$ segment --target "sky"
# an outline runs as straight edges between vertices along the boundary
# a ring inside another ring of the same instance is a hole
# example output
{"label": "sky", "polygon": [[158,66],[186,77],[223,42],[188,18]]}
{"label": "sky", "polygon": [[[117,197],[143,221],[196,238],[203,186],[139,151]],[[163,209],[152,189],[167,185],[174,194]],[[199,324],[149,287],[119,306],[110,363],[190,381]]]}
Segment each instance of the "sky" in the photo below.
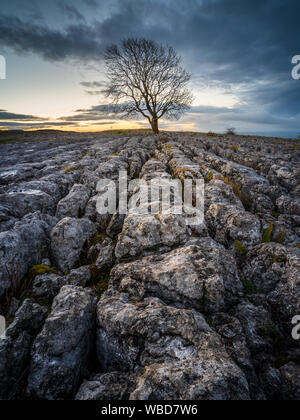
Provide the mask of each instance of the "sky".
{"label": "sky", "polygon": [[103,53],[108,45],[130,37],[144,37],[172,47],[182,56],[183,65],[192,75],[190,86],[196,99],[190,110],[178,121],[161,120],[160,129],[176,130],[225,132],[228,127],[235,127],[238,133],[271,136],[294,137],[300,135],[300,80],[292,79],[292,58],[300,53],[300,35],[299,28],[300,0],[51,0],[1,0],[0,17],[0,54],[6,59],[6,80],[0,80],[0,129],[29,129],[52,128],[79,131],[96,131],[124,128],[148,128],[148,122],[142,119],[125,121],[106,114],[107,99],[101,93],[106,80]]}

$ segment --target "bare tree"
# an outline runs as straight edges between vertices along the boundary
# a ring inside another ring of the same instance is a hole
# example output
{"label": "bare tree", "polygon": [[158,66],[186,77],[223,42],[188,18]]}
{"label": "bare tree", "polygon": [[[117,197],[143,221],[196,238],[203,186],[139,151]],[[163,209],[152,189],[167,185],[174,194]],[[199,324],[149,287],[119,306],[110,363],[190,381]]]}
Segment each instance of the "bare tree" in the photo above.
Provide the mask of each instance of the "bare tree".
{"label": "bare tree", "polygon": [[231,127],[227,129],[226,134],[229,135],[235,135],[236,133],[236,128],[232,127]]}
{"label": "bare tree", "polygon": [[165,47],[151,40],[130,38],[122,41],[120,47],[114,44],[107,48],[105,54],[106,71],[109,82],[105,92],[107,97],[112,99],[113,104],[124,117],[134,117],[140,114],[148,119],[154,133],[158,133],[158,120],[163,117],[170,119],[179,119],[189,108],[194,98],[188,89],[188,85],[191,75],[181,67],[181,59],[171,46]]}

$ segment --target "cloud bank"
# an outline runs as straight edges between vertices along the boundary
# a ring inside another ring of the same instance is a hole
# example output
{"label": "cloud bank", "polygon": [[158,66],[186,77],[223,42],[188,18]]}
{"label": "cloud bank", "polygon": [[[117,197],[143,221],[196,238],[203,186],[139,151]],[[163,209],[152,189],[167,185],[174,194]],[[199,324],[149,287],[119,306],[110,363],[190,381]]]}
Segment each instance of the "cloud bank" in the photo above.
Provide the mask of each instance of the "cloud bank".
{"label": "cloud bank", "polygon": [[[202,86],[221,86],[238,97],[238,103],[231,109],[212,109],[207,112],[194,108],[190,115],[200,120],[204,115],[208,115],[217,122],[223,121],[223,125],[236,123],[245,129],[268,127],[274,131],[292,133],[300,131],[299,119],[300,111],[300,81],[296,81],[291,78],[291,60],[294,55],[300,54],[299,37],[297,31],[300,12],[300,4],[298,0],[197,0],[114,0],[99,2],[92,0],[72,1],[59,1],[57,7],[66,15],[66,21],[57,25],[50,24],[46,17],[51,15],[50,8],[47,14],[47,3],[42,1],[45,20],[24,19],[23,15],[5,13],[5,6],[0,16],[0,47],[10,49],[19,54],[31,53],[51,62],[76,60],[85,63],[102,63],[104,48],[109,44],[130,36],[141,36],[173,45],[183,57],[184,64],[193,74],[193,90],[201,92]],[[90,96],[101,95],[102,82],[82,82],[82,86]],[[90,113],[91,109],[84,117],[91,117]]]}

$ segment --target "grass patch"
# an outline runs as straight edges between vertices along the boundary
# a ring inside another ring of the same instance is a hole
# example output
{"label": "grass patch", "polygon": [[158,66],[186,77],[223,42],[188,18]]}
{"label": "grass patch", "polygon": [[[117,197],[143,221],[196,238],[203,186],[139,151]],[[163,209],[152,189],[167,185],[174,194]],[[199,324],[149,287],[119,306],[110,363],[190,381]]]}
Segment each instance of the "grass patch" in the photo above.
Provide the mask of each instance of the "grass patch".
{"label": "grass patch", "polygon": [[278,350],[284,346],[285,342],[284,338],[281,334],[277,329],[275,325],[271,322],[267,323],[269,324],[258,326],[258,329],[261,336],[271,338],[274,342]]}
{"label": "grass patch", "polygon": [[23,132],[15,131],[11,130],[13,131],[0,131],[0,145],[3,144],[7,144],[16,142],[25,141],[25,139],[23,135]]}
{"label": "grass patch", "polygon": [[30,269],[30,274],[34,276],[48,274],[58,274],[58,272],[54,269],[53,269],[49,266],[41,264],[35,266]]}
{"label": "grass patch", "polygon": [[212,180],[214,176],[212,172],[209,172],[205,177],[204,175],[204,180],[206,184],[212,181]]}
{"label": "grass patch", "polygon": [[251,281],[247,280],[243,280],[243,285],[245,294],[247,295],[260,294],[264,294],[264,291],[261,289],[256,287]]}
{"label": "grass patch", "polygon": [[205,319],[207,324],[208,324],[209,327],[213,328],[213,323],[210,317],[206,317]]}
{"label": "grass patch", "polygon": [[245,294],[248,295],[255,294],[257,292],[257,288],[256,287],[253,283],[248,280],[243,280],[243,285]]}
{"label": "grass patch", "polygon": [[89,286],[98,298],[100,299],[102,295],[108,288],[108,286],[110,278],[110,270],[99,270],[95,264],[91,264],[89,267],[91,272],[91,281],[89,282]]}
{"label": "grass patch", "polygon": [[98,244],[100,244],[108,237],[104,234],[95,234],[91,239],[89,242],[90,247],[91,246],[94,246]]}
{"label": "grass patch", "polygon": [[10,317],[6,319],[6,330],[14,321],[15,317]]}
{"label": "grass patch", "polygon": [[78,167],[70,165],[71,166],[69,166],[65,168],[64,168],[63,172],[64,170],[64,174],[68,174],[72,172],[73,172],[78,169]]}
{"label": "grass patch", "polygon": [[253,203],[251,198],[247,195],[242,192],[240,187],[236,182],[232,181],[229,177],[224,177],[220,176],[215,179],[218,179],[224,182],[228,185],[231,186],[236,196],[239,198],[243,205],[245,209],[245,210],[250,211],[251,208]]}
{"label": "grass patch", "polygon": [[248,251],[248,247],[244,244],[241,242],[237,240],[235,242],[235,246],[238,251],[239,251],[241,255],[247,255]]}
{"label": "grass patch", "polygon": [[229,149],[233,150],[234,152],[238,152],[239,151],[239,147],[235,145],[231,145],[230,147],[229,145]]}
{"label": "grass patch", "polygon": [[263,231],[262,239],[262,243],[270,243],[273,231],[274,225],[272,221],[269,226],[269,227],[264,230]]}
{"label": "grass patch", "polygon": [[110,279],[109,276],[105,276],[107,277],[103,277],[102,279],[92,286],[92,289],[93,291],[99,299],[100,299],[104,292],[108,289],[109,279]]}
{"label": "grass patch", "polygon": [[161,245],[159,243],[158,245],[155,245],[146,249],[148,250],[146,251],[151,252],[155,252],[159,251]]}
{"label": "grass patch", "polygon": [[286,236],[286,227],[279,235],[276,239],[276,242],[280,244],[281,243],[282,243]]}
{"label": "grass patch", "polygon": [[[271,222],[268,228],[264,229],[263,232],[262,239],[262,243],[269,243],[272,241],[272,237],[274,228],[274,224],[275,223]],[[282,243],[286,236],[286,228],[274,239],[273,237],[273,242],[276,242],[280,244]]]}
{"label": "grass patch", "polygon": [[[183,178],[187,178],[187,176],[190,174],[195,177],[197,178],[199,175],[197,172],[192,169],[188,168],[179,168],[174,172],[174,176],[177,177],[181,175]],[[186,174],[188,173],[188,175]]]}
{"label": "grass patch", "polygon": [[49,314],[52,308],[53,298],[45,298],[43,299],[35,299],[34,301],[41,306],[46,307],[48,308],[49,312]]}

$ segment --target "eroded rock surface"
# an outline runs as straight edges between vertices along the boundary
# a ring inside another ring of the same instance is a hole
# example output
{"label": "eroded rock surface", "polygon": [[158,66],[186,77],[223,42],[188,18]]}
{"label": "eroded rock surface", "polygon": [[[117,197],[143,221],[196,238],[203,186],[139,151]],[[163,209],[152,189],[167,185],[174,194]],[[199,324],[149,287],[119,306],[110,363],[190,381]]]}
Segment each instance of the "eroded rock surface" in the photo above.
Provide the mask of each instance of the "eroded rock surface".
{"label": "eroded rock surface", "polygon": [[76,219],[67,217],[61,220],[54,228],[51,233],[51,249],[53,260],[62,272],[65,272],[72,269],[77,262],[83,249],[84,244],[97,232],[92,222],[87,219]]}
{"label": "eroded rock surface", "polygon": [[0,400],[7,400],[13,399],[24,385],[22,382],[23,377],[28,365],[30,352],[34,340],[42,327],[47,315],[47,308],[41,306],[32,302],[28,298],[17,312],[14,322],[7,329],[5,337],[0,337]]}
{"label": "eroded rock surface", "polygon": [[51,312],[46,321],[42,331],[37,337],[34,343],[31,355],[31,361],[27,392],[39,398],[51,400],[69,398],[75,395],[82,376],[84,371],[87,367],[92,348],[94,328],[96,299],[94,295],[88,290],[74,286],[64,286],[56,298],[53,303]]}
{"label": "eroded rock surface", "polygon": [[[299,144],[291,140],[165,132],[160,135],[110,136],[98,134],[68,134],[68,138],[40,133],[41,139],[0,146],[0,311],[11,323],[0,343],[0,399],[151,400],[155,399],[210,400],[299,400],[300,341],[292,338],[292,319],[300,313],[300,211]],[[204,220],[196,226],[188,225],[189,209],[171,215],[160,203],[163,192],[150,194],[143,189],[151,184],[157,187],[173,181],[170,201],[178,211],[178,199],[183,197],[185,180],[204,182]],[[114,180],[117,196],[112,211],[98,212],[98,204],[107,194],[107,187],[97,183],[102,179]],[[129,211],[124,213],[119,197],[124,179],[130,186],[126,199]],[[147,214],[148,207],[159,209],[155,214]],[[147,197],[149,202],[139,205],[140,199]]]}
{"label": "eroded rock surface", "polygon": [[142,303],[136,303],[129,300],[127,294],[118,294],[108,292],[98,305],[98,322],[97,345],[98,357],[104,371],[114,370],[131,371],[141,366],[145,371],[138,379],[137,387],[131,394],[132,399],[248,399],[249,395],[248,384],[242,372],[230,359],[218,336],[210,328],[201,314],[192,310],[179,309],[163,304],[158,298],[146,298]]}

